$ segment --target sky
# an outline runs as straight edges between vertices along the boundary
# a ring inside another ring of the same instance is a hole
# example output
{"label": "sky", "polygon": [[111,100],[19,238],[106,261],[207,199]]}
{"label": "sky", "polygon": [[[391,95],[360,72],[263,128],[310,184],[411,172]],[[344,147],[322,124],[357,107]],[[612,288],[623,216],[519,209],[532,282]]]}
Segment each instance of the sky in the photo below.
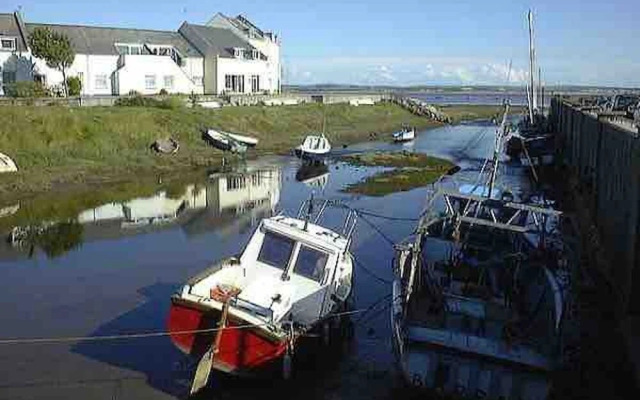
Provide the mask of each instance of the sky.
{"label": "sky", "polygon": [[636,0],[492,0],[442,1],[420,0],[235,0],[229,1],[175,0],[93,1],[89,0],[3,0],[0,12],[10,12],[20,7],[27,22],[64,23],[169,30],[177,30],[182,21],[204,24],[216,11],[232,16],[242,13],[264,30],[277,32],[282,43],[283,82],[288,84],[432,85],[521,85],[527,80],[528,67],[528,39],[526,13],[530,7],[535,13],[536,49],[544,83],[550,84],[640,87],[640,54],[638,50],[640,1]]}

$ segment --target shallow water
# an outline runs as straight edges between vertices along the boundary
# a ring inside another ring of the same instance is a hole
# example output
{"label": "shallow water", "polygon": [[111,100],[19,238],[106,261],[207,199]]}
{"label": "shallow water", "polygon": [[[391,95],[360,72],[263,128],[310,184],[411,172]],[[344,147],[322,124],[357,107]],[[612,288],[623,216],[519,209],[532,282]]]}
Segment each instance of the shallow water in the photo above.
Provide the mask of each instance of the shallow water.
{"label": "shallow water", "polygon": [[[103,205],[79,212],[74,220],[64,224],[49,218],[14,231],[13,243],[4,240],[0,246],[0,339],[110,335],[163,331],[171,294],[187,279],[220,258],[240,252],[261,217],[279,212],[294,214],[309,194],[343,201],[350,206],[400,218],[416,218],[423,205],[425,188],[375,198],[341,193],[340,189],[379,170],[375,168],[352,167],[333,160],[316,180],[297,181],[299,161],[286,157],[259,160],[244,167],[242,172],[210,175],[202,171],[202,180],[175,190]],[[410,234],[416,222],[383,220],[370,216],[360,220],[352,250],[360,265],[355,267],[354,310],[368,310],[353,316],[354,335],[331,352],[322,351],[301,356],[294,383],[282,383],[272,379],[240,380],[215,374],[211,386],[201,398],[254,398],[258,395],[318,398],[390,398],[398,395],[401,385],[396,376],[389,332],[388,297],[390,290],[392,248],[390,242],[398,242]],[[0,399],[43,398],[86,398],[97,399],[184,398],[188,393],[193,367],[166,337],[114,341],[0,345]],[[419,151],[453,160],[464,168],[460,175],[473,176],[493,149],[495,125],[472,123],[423,131],[414,142],[406,145],[370,141],[340,151],[344,153],[377,150]],[[524,171],[512,167],[501,177],[501,184],[525,190]],[[28,203],[0,205],[0,221],[28,207]],[[327,212],[327,225],[338,224],[340,211]],[[55,196],[48,200],[54,205],[58,200]]]}

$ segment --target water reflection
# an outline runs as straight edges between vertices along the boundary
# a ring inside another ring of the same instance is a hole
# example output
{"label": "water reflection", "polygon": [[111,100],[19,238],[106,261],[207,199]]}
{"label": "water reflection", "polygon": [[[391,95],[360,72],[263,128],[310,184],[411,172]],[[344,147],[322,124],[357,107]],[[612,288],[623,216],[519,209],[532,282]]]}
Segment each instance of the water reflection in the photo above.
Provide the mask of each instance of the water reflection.
{"label": "water reflection", "polygon": [[303,163],[298,169],[295,177],[298,182],[302,182],[307,186],[313,189],[324,189],[328,182],[330,173],[328,167],[325,163]]}
{"label": "water reflection", "polygon": [[79,246],[84,242],[115,238],[146,233],[178,226],[188,237],[217,229],[222,233],[242,231],[252,226],[263,217],[271,215],[280,200],[281,176],[279,167],[263,167],[255,169],[249,168],[243,172],[216,173],[209,175],[204,183],[184,185],[176,194],[165,190],[159,191],[151,196],[135,198],[125,201],[108,203],[80,212],[77,217],[62,221],[45,221],[34,224],[13,226],[8,233],[7,242],[12,249],[0,248],[0,259],[16,251],[31,258],[39,248],[49,257],[57,257]]}

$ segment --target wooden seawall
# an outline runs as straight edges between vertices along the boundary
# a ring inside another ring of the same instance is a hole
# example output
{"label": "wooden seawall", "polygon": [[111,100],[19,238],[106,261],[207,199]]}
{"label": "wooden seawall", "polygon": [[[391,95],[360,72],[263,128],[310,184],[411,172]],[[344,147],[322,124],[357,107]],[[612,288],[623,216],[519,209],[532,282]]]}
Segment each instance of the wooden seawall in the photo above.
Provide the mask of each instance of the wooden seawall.
{"label": "wooden seawall", "polygon": [[565,164],[577,179],[591,217],[597,229],[598,242],[602,248],[605,260],[599,267],[618,296],[621,315],[640,314],[640,140],[636,132],[615,122],[611,122],[571,105],[559,98],[554,98],[551,103],[550,118],[558,133],[558,146]]}

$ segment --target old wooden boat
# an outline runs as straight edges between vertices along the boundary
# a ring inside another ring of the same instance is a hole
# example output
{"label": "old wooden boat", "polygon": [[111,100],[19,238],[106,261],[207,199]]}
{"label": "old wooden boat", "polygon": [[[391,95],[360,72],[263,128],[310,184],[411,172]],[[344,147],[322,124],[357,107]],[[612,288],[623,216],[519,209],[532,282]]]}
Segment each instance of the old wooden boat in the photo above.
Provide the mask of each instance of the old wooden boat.
{"label": "old wooden boat", "polygon": [[501,130],[497,137],[490,173],[486,176],[481,172],[477,179],[465,186],[455,177],[445,177],[428,189],[427,204],[413,236],[397,245],[393,266],[394,275],[391,320],[394,349],[402,375],[409,385],[451,396],[514,399],[546,399],[550,390],[552,373],[559,366],[563,323],[570,279],[567,262],[562,253],[562,246],[552,241],[549,232],[561,215],[558,211],[536,204],[525,203],[495,186],[498,156],[508,108],[507,104]]}
{"label": "old wooden boat", "polygon": [[[291,365],[291,355],[299,339],[312,329],[329,323],[336,312],[343,309],[352,288],[353,261],[349,248],[356,221],[356,213],[348,212],[340,233],[317,224],[328,204],[306,200],[295,219],[282,215],[264,219],[254,233],[242,254],[219,262],[191,279],[172,297],[168,323],[172,341],[182,352],[200,360],[192,388],[192,393],[204,386],[211,368],[233,374],[251,374],[272,368],[280,369],[285,376]],[[313,203],[319,208],[311,222]],[[306,217],[301,216],[307,208]]]}

